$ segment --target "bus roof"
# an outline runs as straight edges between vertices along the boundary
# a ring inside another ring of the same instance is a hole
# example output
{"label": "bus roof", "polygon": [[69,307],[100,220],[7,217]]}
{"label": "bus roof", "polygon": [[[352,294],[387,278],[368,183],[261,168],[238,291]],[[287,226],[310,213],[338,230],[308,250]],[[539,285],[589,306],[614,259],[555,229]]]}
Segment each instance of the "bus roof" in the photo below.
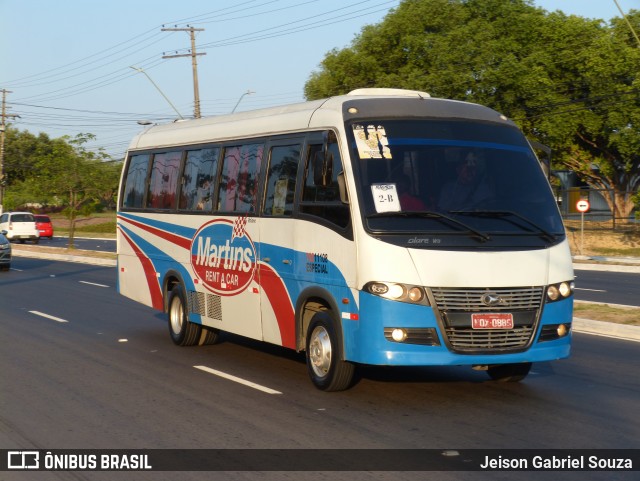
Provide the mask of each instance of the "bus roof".
{"label": "bus roof", "polygon": [[151,126],[132,139],[128,150],[150,149],[256,137],[287,132],[299,132],[314,128],[329,128],[340,124],[345,120],[344,112],[348,107],[358,112],[364,107],[372,106],[366,111],[368,118],[380,118],[389,116],[463,118],[505,123],[506,118],[490,108],[470,103],[451,100],[431,98],[429,93],[411,90],[380,88],[365,88],[352,91],[345,95],[319,100],[211,117],[189,120],[179,120],[172,123]]}

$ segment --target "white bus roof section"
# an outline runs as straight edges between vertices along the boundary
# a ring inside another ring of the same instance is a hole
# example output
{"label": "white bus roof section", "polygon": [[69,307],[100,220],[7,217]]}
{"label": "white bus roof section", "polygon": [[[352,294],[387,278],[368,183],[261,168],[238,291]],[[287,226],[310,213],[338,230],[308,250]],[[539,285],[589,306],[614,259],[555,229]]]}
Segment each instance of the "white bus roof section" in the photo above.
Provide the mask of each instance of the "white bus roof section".
{"label": "white bus roof section", "polygon": [[132,140],[129,149],[147,149],[166,146],[176,146],[244,138],[285,132],[305,130],[313,113],[324,104],[326,100],[321,100],[270,108],[191,120],[177,121],[172,123],[153,126],[145,130]]}
{"label": "white bus roof section", "polygon": [[303,132],[309,129],[321,129],[335,127],[343,123],[343,103],[351,101],[361,101],[369,99],[387,99],[392,102],[398,99],[422,99],[430,105],[430,110],[435,116],[456,117],[473,117],[497,120],[498,113],[486,107],[457,101],[431,98],[428,93],[410,90],[366,88],[352,91],[348,94],[314,101],[198,119],[181,121],[149,127],[134,138],[129,146],[130,150],[163,148],[169,146],[192,145],[264,136],[275,134]]}
{"label": "white bus roof section", "polygon": [[348,95],[353,96],[397,96],[427,98],[431,97],[429,93],[418,91],[401,89],[389,88],[363,88],[350,91]]}

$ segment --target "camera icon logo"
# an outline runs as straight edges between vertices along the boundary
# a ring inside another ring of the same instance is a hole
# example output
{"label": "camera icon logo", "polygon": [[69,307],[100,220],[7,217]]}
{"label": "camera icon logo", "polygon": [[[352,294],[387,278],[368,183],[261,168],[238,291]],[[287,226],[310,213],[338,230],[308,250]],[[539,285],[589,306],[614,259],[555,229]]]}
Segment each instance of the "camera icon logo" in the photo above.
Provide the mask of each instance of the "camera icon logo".
{"label": "camera icon logo", "polygon": [[8,469],[20,469],[24,470],[35,469],[39,469],[39,459],[40,455],[39,451],[8,451],[7,464]]}

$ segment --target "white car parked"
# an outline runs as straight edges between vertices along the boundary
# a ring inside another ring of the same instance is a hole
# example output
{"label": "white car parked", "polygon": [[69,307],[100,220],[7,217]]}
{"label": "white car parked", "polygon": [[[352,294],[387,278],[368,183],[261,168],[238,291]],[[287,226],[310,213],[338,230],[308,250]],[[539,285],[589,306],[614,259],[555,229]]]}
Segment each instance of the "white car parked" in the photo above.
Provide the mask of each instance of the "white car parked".
{"label": "white car parked", "polygon": [[39,241],[39,232],[37,228],[33,214],[26,212],[10,212],[0,215],[0,231],[7,231],[6,237],[11,241],[17,240],[23,243],[27,240],[32,240],[36,245]]}

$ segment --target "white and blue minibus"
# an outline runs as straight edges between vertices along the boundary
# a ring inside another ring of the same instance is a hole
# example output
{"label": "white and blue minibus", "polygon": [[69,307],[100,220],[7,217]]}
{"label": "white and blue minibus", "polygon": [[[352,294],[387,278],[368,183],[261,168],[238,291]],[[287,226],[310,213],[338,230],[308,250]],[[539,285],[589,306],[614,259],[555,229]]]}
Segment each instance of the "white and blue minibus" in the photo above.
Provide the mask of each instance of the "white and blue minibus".
{"label": "white and blue minibus", "polygon": [[125,296],[167,313],[169,333],[174,343],[183,346],[215,343],[223,331],[305,352],[309,375],[315,386],[328,392],[350,388],[358,365],[391,366],[467,366],[486,371],[492,380],[521,381],[534,363],[566,358],[570,353],[573,300],[572,260],[562,220],[547,178],[528,141],[514,123],[492,109],[469,103],[433,98],[422,92],[392,89],[359,89],[346,95],[280,107],[151,126],[131,141],[124,165],[118,201],[118,291]]}

